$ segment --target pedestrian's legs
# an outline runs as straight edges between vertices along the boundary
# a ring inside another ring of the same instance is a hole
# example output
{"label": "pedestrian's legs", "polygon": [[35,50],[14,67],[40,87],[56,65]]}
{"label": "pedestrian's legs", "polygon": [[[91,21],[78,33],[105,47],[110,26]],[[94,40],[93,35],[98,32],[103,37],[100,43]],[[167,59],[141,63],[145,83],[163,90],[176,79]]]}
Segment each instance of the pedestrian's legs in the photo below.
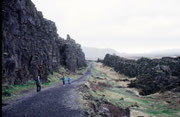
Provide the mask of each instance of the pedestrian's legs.
{"label": "pedestrian's legs", "polygon": [[41,89],[41,87],[38,83],[37,87],[37,91],[38,93]]}
{"label": "pedestrian's legs", "polygon": [[39,85],[39,91],[41,91],[41,85]]}
{"label": "pedestrian's legs", "polygon": [[38,86],[39,85],[35,85],[37,86],[37,93],[39,91]]}

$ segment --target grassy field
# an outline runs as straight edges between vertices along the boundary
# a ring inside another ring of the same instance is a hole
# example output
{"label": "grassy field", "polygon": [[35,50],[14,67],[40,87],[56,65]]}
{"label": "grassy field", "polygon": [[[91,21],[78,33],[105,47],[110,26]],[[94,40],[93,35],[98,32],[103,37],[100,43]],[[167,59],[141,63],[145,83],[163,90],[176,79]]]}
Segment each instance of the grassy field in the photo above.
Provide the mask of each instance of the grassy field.
{"label": "grassy field", "polygon": [[[146,96],[140,96],[137,89],[127,87],[127,84],[130,83],[130,80],[134,80],[135,78],[130,79],[127,77],[123,75],[117,73],[112,69],[109,67],[103,66],[102,64],[98,63],[94,63],[92,71],[92,75],[89,80],[84,84],[89,88],[88,92],[93,98],[98,99],[102,99],[106,100],[111,103],[117,107],[126,108],[130,108],[131,113],[131,117],[136,117],[141,116],[148,117],[152,116],[153,117],[180,117],[180,93],[164,92],[166,93],[160,94],[158,93]],[[90,103],[97,103],[94,101]]]}
{"label": "grassy field", "polygon": [[[10,101],[11,100],[15,100],[21,96],[26,93],[34,90],[35,92],[36,90],[36,85],[34,80],[29,80],[31,81],[26,82],[28,83],[15,85],[10,85],[7,87],[2,87],[2,102],[5,103]],[[63,67],[60,68],[58,72],[54,72],[48,76],[48,81],[44,83],[41,83],[41,87],[43,88],[51,86],[57,84],[62,84],[62,83],[61,79],[63,75],[66,77],[66,80],[69,76],[72,80],[72,81],[78,78],[83,75],[83,74],[87,69],[89,67],[89,63],[88,66],[88,67],[78,69],[78,70],[75,71],[77,72],[71,72]]]}

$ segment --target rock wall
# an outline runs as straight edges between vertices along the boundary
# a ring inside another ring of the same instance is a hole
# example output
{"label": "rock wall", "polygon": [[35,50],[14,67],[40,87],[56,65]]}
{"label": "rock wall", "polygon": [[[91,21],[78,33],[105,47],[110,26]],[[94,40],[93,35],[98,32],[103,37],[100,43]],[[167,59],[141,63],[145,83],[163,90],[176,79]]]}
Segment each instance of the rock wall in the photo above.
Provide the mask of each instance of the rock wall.
{"label": "rock wall", "polygon": [[46,81],[48,75],[54,71],[58,70],[61,65],[63,65],[72,71],[75,71],[78,67],[86,67],[85,56],[79,44],[78,44],[68,35],[66,40],[58,36],[56,27],[54,22],[51,21],[44,18],[41,12],[37,11],[34,4],[29,0],[4,0],[2,4],[2,84],[15,84],[24,83],[31,79],[35,78],[39,73],[42,81]]}
{"label": "rock wall", "polygon": [[171,90],[171,91],[180,92],[180,57],[175,58],[165,57],[161,58],[163,59],[157,59],[141,58],[137,60],[131,60],[119,57],[120,56],[111,55],[107,54],[102,62],[106,65],[114,68],[115,70],[116,71],[122,74],[124,74],[130,77],[134,77],[138,78],[136,80],[131,82],[130,87],[135,87],[140,89],[140,94],[142,95],[146,95],[158,92],[160,91],[161,92]]}
{"label": "rock wall", "polygon": [[135,60],[130,60],[114,55],[106,54],[106,55],[103,61],[104,64],[111,67],[114,67],[115,71],[119,72],[120,73],[130,77],[134,77],[137,76],[137,68],[136,70],[137,64]]}

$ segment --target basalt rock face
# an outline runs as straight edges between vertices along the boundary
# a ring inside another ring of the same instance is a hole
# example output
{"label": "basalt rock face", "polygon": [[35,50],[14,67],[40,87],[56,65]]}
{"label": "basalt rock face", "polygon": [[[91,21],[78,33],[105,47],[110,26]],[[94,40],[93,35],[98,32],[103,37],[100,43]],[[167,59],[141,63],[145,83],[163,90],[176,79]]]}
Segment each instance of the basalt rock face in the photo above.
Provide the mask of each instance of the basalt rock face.
{"label": "basalt rock face", "polygon": [[130,77],[135,77],[137,74],[137,68],[136,70],[137,65],[135,61],[136,60],[130,60],[114,55],[106,54],[106,55],[103,61],[104,64],[111,67],[114,67],[114,70],[122,74],[124,74]]}
{"label": "basalt rock face", "polygon": [[74,71],[78,68],[81,67],[85,67],[86,65],[85,56],[83,52],[82,53],[81,45],[75,43],[75,40],[71,39],[69,35],[67,35],[67,40],[65,40],[65,44],[62,46],[60,46],[61,48],[60,52],[63,53],[63,57],[62,61],[63,60],[62,64],[66,66],[69,70]]}
{"label": "basalt rock face", "polygon": [[180,92],[180,57],[175,58],[165,57],[161,59],[154,59],[142,58],[137,61],[137,62],[139,65],[138,69],[139,73],[138,72],[137,80],[131,82],[130,86],[133,86],[137,88],[141,89],[140,95],[146,95],[160,91],[160,92],[169,91]]}
{"label": "basalt rock face", "polygon": [[130,77],[134,77],[138,78],[136,80],[131,82],[130,87],[135,87],[140,89],[140,94],[142,95],[146,95],[158,92],[159,91],[161,92],[171,90],[171,91],[180,92],[180,57],[175,58],[165,57],[161,59],[157,59],[141,58],[135,61],[136,60],[130,60],[113,55],[111,55],[107,54],[105,57],[103,62],[105,65],[113,67],[117,72],[124,74]]}
{"label": "basalt rock face", "polygon": [[24,83],[31,79],[35,78],[39,73],[42,81],[46,81],[48,75],[54,71],[58,70],[59,66],[63,65],[73,71],[80,67],[85,67],[86,65],[84,53],[83,53],[79,44],[76,44],[74,40],[68,35],[68,39],[66,40],[58,36],[56,27],[54,22],[51,21],[44,18],[41,12],[37,11],[34,4],[29,0],[4,0],[2,6],[2,84],[15,84]]}

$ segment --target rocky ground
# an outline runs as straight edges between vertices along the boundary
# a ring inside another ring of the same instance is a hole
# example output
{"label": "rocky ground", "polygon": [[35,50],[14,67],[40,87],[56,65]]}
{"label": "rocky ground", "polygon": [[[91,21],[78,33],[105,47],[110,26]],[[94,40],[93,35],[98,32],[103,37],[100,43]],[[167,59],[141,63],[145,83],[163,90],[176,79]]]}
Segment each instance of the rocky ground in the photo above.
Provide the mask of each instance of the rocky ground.
{"label": "rocky ground", "polygon": [[129,88],[128,85],[131,81],[136,80],[136,77],[132,78],[130,78],[124,75],[118,73],[113,70],[113,68],[102,65],[104,64],[98,63],[94,63],[92,71],[92,74],[87,82],[79,88],[79,93],[81,96],[81,101],[86,111],[86,115],[89,116],[104,116],[111,117],[109,116],[116,117],[124,117],[122,116],[131,117],[176,117],[180,116],[179,109],[180,111],[180,93],[176,92],[176,93],[168,91],[169,92],[151,94],[153,95],[143,96],[139,95],[139,90],[135,88]]}

